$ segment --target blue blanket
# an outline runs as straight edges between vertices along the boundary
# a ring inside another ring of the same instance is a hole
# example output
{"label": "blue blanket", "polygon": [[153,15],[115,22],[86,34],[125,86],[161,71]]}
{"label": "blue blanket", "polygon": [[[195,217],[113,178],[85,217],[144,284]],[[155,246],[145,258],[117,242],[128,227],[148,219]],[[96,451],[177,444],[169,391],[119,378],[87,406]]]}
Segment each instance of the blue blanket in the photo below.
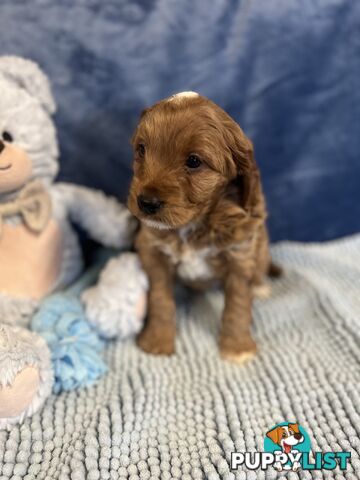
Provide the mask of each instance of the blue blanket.
{"label": "blue blanket", "polygon": [[125,199],[130,175],[130,147],[128,141],[141,110],[147,105],[176,91],[196,90],[216,101],[238,120],[255,143],[271,214],[270,223],[272,239],[322,240],[360,231],[360,127],[360,42],[360,2],[348,0],[259,0],[255,1],[227,0],[123,0],[103,2],[99,0],[54,1],[46,0],[3,0],[0,7],[0,54],[10,53],[28,56],[40,62],[51,77],[59,104],[58,121],[62,153],[62,179],[98,187]]}

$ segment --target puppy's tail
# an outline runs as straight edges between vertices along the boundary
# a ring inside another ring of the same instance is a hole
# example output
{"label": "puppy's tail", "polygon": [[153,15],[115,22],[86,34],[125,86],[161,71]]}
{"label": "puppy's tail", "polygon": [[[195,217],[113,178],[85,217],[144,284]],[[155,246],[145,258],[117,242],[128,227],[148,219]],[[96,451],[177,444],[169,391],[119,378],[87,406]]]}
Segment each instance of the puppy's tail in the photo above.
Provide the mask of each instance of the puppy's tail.
{"label": "puppy's tail", "polygon": [[272,278],[277,278],[283,275],[283,271],[282,267],[281,267],[273,262],[274,261],[271,261],[268,268],[268,276]]}

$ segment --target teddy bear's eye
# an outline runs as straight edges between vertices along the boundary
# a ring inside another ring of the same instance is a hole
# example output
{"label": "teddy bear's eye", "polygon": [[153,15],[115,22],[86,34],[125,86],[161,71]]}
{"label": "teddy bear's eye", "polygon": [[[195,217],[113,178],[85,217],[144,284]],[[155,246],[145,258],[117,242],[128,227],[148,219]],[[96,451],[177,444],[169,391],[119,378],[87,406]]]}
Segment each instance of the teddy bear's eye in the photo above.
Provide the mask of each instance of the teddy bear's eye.
{"label": "teddy bear's eye", "polygon": [[8,131],[4,131],[2,134],[2,138],[5,142],[9,142],[9,143],[13,142],[13,137]]}

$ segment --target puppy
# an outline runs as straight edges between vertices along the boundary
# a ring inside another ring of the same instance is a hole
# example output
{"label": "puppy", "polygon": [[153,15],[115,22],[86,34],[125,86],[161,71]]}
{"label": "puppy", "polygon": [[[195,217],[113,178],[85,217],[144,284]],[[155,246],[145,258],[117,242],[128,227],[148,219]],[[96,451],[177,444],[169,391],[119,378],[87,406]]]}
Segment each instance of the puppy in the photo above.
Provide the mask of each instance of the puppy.
{"label": "puppy", "polygon": [[[296,445],[303,442],[304,438],[300,431],[297,423],[286,426],[279,426],[267,432],[266,436],[268,437],[275,443],[281,447],[283,452],[287,454],[292,453],[294,454],[298,452],[298,450],[292,448]],[[282,471],[284,469],[288,469],[286,464],[284,468],[280,462],[276,462],[274,466],[278,471]],[[297,471],[301,467],[300,463],[295,461],[291,467],[293,471]]]}
{"label": "puppy", "polygon": [[134,173],[128,201],[129,210],[142,222],[135,244],[143,266],[149,277],[150,285],[147,322],[138,339],[138,344],[144,351],[155,354],[173,354],[176,329],[173,285],[178,278],[190,287],[204,289],[215,283],[221,284],[225,293],[225,303],[219,340],[221,353],[224,358],[240,362],[254,355],[257,347],[250,333],[253,288],[263,286],[266,273],[278,274],[279,270],[271,264],[265,223],[266,211],[258,170],[254,159],[252,144],[234,120],[212,101],[193,92],[184,92],[161,101],[144,111],[132,139],[134,151]]}

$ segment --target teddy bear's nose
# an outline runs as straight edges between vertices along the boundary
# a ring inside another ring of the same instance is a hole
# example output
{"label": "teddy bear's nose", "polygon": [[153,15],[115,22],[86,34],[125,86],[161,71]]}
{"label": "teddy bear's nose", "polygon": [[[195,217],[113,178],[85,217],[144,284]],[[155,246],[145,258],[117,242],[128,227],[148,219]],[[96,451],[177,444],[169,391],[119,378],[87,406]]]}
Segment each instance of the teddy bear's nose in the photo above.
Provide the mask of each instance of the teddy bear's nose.
{"label": "teddy bear's nose", "polygon": [[4,141],[3,143],[0,139],[0,154],[1,154],[5,147]]}

